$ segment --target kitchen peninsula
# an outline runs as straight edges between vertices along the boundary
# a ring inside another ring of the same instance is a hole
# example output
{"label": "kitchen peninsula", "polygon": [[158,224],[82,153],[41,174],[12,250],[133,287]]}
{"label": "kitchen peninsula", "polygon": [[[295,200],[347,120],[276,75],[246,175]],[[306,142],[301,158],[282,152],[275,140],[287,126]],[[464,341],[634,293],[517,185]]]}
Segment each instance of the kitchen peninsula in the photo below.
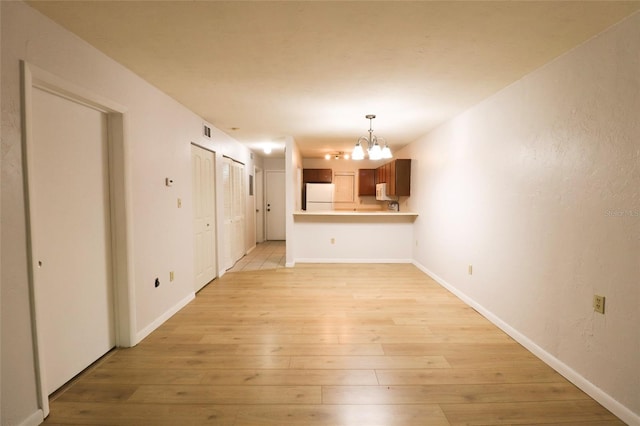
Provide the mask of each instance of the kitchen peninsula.
{"label": "kitchen peninsula", "polygon": [[413,257],[412,252],[414,245],[413,224],[418,215],[412,212],[374,211],[348,211],[335,210],[331,211],[302,211],[294,212],[294,259],[296,263],[410,263]]}

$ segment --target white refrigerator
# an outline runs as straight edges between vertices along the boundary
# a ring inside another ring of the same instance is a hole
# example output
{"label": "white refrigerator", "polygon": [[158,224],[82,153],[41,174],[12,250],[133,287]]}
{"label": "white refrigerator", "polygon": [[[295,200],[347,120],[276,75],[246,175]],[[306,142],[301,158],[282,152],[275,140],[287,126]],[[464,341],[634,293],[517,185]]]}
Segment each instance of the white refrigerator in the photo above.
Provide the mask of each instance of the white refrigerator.
{"label": "white refrigerator", "polygon": [[308,183],[306,186],[306,211],[325,211],[334,209],[334,184]]}

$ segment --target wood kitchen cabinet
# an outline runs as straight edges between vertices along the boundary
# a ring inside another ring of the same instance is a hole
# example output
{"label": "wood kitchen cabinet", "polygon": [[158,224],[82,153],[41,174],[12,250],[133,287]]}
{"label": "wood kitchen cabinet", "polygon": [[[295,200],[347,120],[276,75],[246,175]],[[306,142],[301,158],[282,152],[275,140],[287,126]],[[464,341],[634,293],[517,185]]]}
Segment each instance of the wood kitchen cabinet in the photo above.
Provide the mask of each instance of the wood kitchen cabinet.
{"label": "wood kitchen cabinet", "polygon": [[332,183],[332,169],[303,169],[303,183]]}
{"label": "wood kitchen cabinet", "polygon": [[387,181],[387,170],[384,165],[379,167],[376,170],[376,178],[375,180],[376,184],[379,183],[386,183]]}
{"label": "wood kitchen cabinet", "polygon": [[376,196],[376,169],[358,169],[358,196]]}
{"label": "wood kitchen cabinet", "polygon": [[381,166],[376,169],[376,183],[387,183],[387,194],[391,196],[410,196],[411,159],[398,159]]}

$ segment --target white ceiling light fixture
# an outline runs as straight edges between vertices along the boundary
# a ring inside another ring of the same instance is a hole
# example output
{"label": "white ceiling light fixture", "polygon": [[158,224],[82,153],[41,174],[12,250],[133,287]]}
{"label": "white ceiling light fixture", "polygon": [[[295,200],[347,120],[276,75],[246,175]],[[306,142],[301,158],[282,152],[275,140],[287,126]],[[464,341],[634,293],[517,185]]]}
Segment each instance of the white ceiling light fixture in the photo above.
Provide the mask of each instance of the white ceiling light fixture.
{"label": "white ceiling light fixture", "polygon": [[333,154],[325,154],[324,158],[327,160],[333,159],[337,160],[341,159],[348,160],[350,157],[350,155],[341,151]]}
{"label": "white ceiling light fixture", "polygon": [[[368,137],[362,135],[358,140],[350,157],[354,160],[361,160],[365,158],[363,144],[366,144],[368,156],[370,160],[376,160],[392,158],[392,154],[384,138],[373,135],[372,120],[377,117],[373,114],[369,114],[364,117],[370,120],[370,127],[368,131],[369,135]],[[381,148],[380,143],[384,143],[384,148]]]}
{"label": "white ceiling light fixture", "polygon": [[263,147],[263,152],[268,155],[269,154],[271,154],[272,150],[272,149],[271,145],[267,144]]}

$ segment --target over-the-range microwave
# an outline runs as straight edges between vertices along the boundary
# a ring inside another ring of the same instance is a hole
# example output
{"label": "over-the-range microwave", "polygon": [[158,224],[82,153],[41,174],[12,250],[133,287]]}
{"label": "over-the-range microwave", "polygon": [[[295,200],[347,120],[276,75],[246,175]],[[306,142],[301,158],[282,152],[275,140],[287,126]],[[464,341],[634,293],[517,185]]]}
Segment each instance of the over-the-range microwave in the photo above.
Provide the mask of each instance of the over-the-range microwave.
{"label": "over-the-range microwave", "polygon": [[377,184],[376,185],[376,200],[385,201],[393,201],[396,199],[393,197],[391,197],[387,195],[387,184],[385,183],[379,183]]}

